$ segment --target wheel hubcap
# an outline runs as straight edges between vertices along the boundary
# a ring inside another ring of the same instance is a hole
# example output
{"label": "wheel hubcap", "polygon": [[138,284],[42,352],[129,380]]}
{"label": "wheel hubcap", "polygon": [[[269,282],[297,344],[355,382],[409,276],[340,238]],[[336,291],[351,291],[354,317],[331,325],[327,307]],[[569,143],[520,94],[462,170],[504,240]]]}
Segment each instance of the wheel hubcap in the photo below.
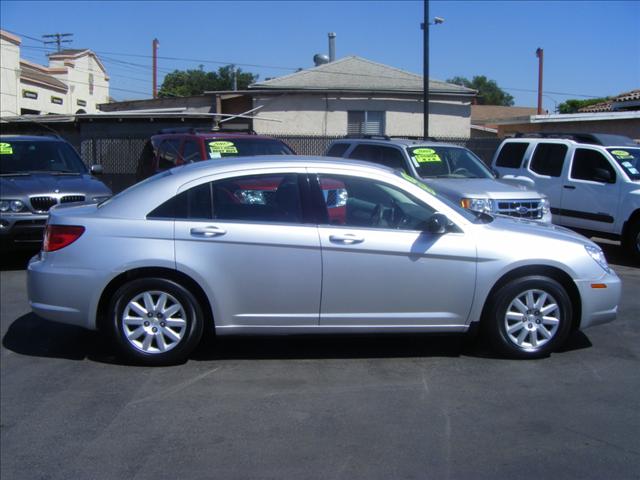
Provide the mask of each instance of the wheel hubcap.
{"label": "wheel hubcap", "polygon": [[131,299],[124,309],[122,316],[122,323],[126,339],[136,349],[146,353],[155,354],[167,352],[178,345],[185,335],[187,326],[185,310],[179,301],[169,293],[158,291],[148,291],[140,294]]}
{"label": "wheel hubcap", "polygon": [[538,348],[549,342],[556,335],[561,319],[561,313],[557,301],[548,293],[541,290],[533,289],[523,292],[513,299],[509,305],[505,317],[505,327],[508,339],[519,348]]}

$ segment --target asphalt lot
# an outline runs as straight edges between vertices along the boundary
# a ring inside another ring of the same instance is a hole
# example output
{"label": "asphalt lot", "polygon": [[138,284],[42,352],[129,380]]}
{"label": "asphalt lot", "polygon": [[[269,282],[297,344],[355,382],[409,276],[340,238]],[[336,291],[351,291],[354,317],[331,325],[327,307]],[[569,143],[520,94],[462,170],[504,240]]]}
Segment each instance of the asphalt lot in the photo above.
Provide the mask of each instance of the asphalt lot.
{"label": "asphalt lot", "polygon": [[186,364],[168,368],[145,368],[119,364],[108,344],[94,333],[43,321],[30,312],[26,297],[24,264],[29,255],[3,256],[1,269],[0,432],[0,477],[10,479],[435,479],[521,478],[640,479],[640,269],[628,266],[615,245],[604,245],[607,256],[625,283],[618,320],[573,335],[564,351],[538,361],[514,361],[494,357],[481,347],[470,347],[457,336],[309,337],[226,338],[204,345]]}

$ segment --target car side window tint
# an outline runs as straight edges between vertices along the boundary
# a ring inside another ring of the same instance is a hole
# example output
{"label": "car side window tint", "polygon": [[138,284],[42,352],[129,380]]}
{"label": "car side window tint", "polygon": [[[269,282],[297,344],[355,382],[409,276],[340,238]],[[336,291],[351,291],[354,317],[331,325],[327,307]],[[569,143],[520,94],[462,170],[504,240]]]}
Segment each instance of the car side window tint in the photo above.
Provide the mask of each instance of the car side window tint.
{"label": "car side window tint", "polygon": [[397,149],[392,147],[387,147],[379,145],[359,145],[353,150],[349,156],[350,158],[363,160],[396,169],[406,170],[405,166],[405,162],[401,152]]}
{"label": "car side window tint", "polygon": [[496,160],[496,167],[512,168],[516,169],[521,167],[524,156],[528,146],[528,143],[516,142],[511,142],[504,144]]}
{"label": "car side window tint", "polygon": [[372,162],[377,163],[380,158],[380,151],[378,146],[372,145],[361,144],[356,146],[350,154],[348,158],[363,160]]}
{"label": "car side window tint", "polygon": [[147,215],[147,218],[184,220],[195,219],[209,220],[213,218],[212,201],[212,191],[210,182],[192,188],[173,197],[159,206]]}
{"label": "car side window tint", "polygon": [[297,174],[269,174],[238,177],[213,182],[214,218],[221,220],[274,223],[302,223],[302,208]]}
{"label": "car side window tint", "polygon": [[536,146],[529,168],[534,172],[540,175],[559,177],[562,172],[565,157],[568,149],[566,145],[549,143],[547,144],[541,143]]}
{"label": "car side window tint", "polygon": [[401,152],[397,148],[389,147],[382,147],[381,150],[382,157],[379,163],[390,168],[394,169],[398,169],[406,171],[404,158]]}
{"label": "car side window tint", "polygon": [[577,148],[575,152],[571,169],[571,178],[575,179],[593,181],[603,183],[615,183],[616,179],[615,171],[607,159],[600,152],[590,149]]}
{"label": "car side window tint", "polygon": [[160,170],[168,169],[175,167],[178,160],[179,156],[180,139],[169,139],[161,142],[161,143],[158,149],[158,166]]}
{"label": "car side window tint", "polygon": [[332,145],[326,153],[326,156],[333,157],[342,157],[343,155],[349,147],[349,144],[345,143],[339,143]]}
{"label": "car side window tint", "polygon": [[202,159],[200,146],[198,142],[191,140],[186,140],[183,145],[183,150],[182,157],[184,162],[187,163],[198,161]]}
{"label": "car side window tint", "polygon": [[318,179],[326,212],[325,221],[332,225],[340,225],[352,227],[410,230],[420,230],[423,223],[429,219],[436,210],[421,202],[397,187],[378,181],[349,176],[333,175],[320,175]]}

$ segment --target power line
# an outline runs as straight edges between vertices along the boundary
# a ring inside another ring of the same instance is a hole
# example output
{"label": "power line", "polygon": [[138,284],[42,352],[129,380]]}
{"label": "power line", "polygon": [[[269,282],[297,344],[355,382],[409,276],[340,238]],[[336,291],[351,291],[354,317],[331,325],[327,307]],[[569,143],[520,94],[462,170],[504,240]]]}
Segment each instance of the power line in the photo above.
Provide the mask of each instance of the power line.
{"label": "power line", "polygon": [[47,41],[43,41],[44,45],[51,44],[57,44],[57,51],[59,52],[61,51],[61,47],[63,43],[72,43],[72,39],[64,39],[67,37],[72,37],[74,33],[56,33],[54,34],[50,34],[42,35],[43,38],[53,38],[56,40]]}

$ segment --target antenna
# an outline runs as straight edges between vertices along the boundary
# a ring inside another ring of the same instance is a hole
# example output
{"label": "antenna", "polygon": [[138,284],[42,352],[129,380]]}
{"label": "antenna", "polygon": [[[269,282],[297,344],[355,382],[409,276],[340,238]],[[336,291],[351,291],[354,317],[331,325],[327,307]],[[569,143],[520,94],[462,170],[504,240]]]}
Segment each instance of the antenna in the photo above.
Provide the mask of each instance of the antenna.
{"label": "antenna", "polygon": [[55,40],[43,41],[44,44],[57,44],[57,52],[61,52],[61,47],[63,43],[70,43],[73,41],[70,39],[65,41],[64,37],[72,37],[74,33],[57,33],[51,34],[42,35],[43,38],[55,38]]}

